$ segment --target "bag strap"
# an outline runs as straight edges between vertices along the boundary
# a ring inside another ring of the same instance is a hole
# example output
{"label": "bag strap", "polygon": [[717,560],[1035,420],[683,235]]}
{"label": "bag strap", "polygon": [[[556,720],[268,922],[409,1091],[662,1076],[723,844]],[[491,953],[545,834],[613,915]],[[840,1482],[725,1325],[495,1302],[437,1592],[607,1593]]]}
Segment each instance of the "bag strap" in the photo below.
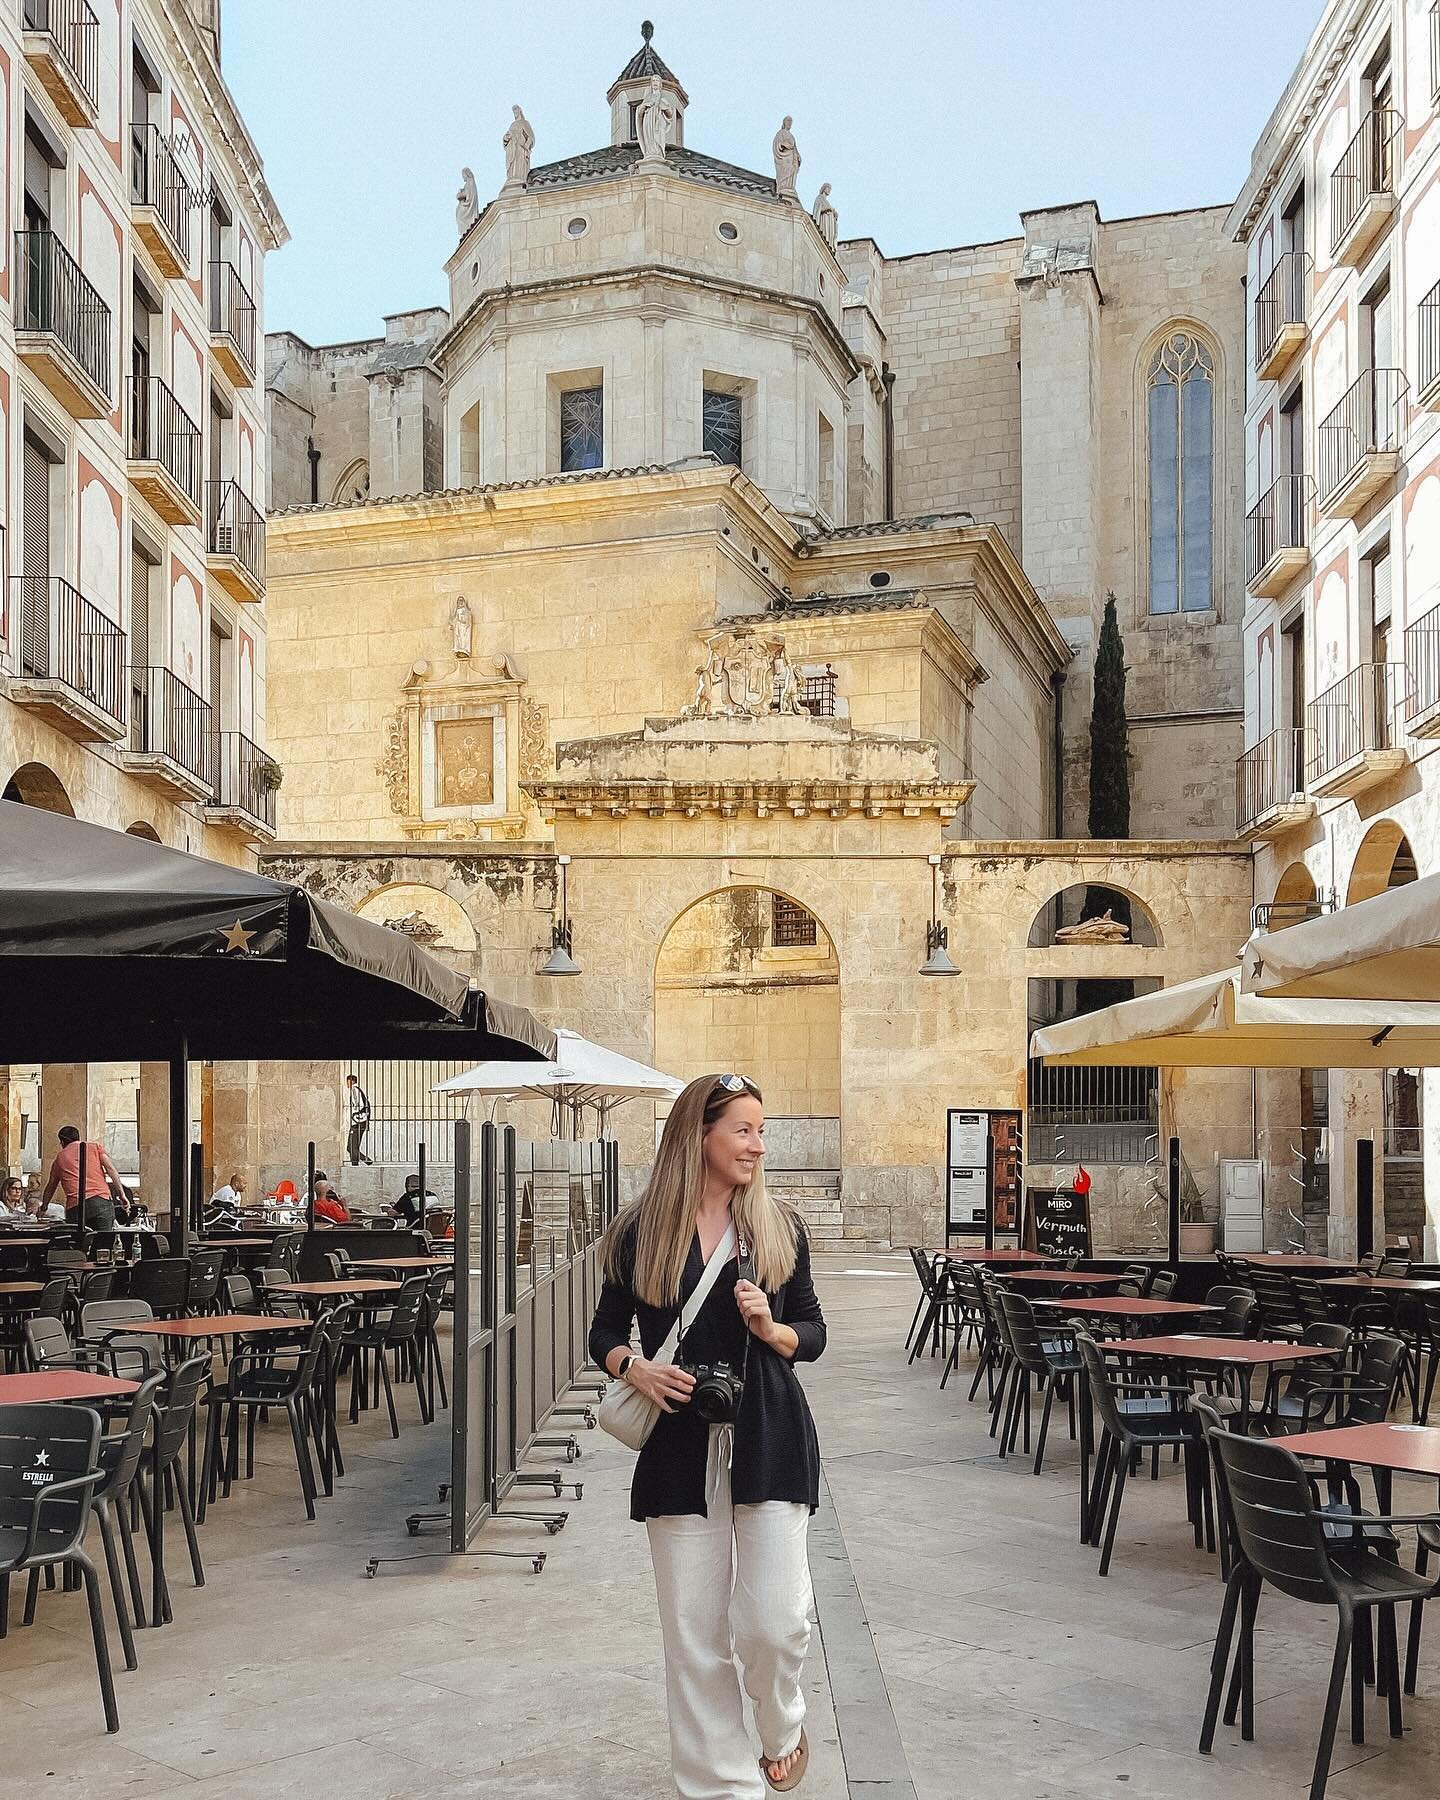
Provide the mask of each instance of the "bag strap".
{"label": "bag strap", "polygon": [[[707,1262],[701,1277],[689,1298],[694,1307],[692,1321],[702,1308],[722,1269],[729,1260],[736,1242],[733,1220]],[[679,1347],[684,1301],[677,1310],[677,1319],[655,1360],[673,1361]]]}

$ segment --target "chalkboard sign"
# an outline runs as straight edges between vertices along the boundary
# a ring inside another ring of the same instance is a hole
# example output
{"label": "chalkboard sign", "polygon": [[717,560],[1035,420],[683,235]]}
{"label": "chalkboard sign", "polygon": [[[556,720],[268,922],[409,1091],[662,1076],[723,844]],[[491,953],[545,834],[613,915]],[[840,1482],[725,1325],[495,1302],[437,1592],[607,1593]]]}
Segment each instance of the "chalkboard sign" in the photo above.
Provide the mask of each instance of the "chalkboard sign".
{"label": "chalkboard sign", "polygon": [[1091,1254],[1089,1196],[1079,1194],[1070,1189],[1031,1189],[1031,1231],[1034,1249],[1040,1252],[1060,1256],[1079,1255],[1086,1259]]}

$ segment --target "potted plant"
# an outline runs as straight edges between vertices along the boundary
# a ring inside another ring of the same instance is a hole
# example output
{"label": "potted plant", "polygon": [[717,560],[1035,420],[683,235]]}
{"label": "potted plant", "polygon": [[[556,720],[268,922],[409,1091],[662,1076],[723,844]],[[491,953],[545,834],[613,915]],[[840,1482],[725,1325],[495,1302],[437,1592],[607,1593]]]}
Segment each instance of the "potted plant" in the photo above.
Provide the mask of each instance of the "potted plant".
{"label": "potted plant", "polygon": [[279,790],[283,781],[283,770],[278,763],[270,759],[265,759],[256,764],[256,780],[260,789],[274,792]]}
{"label": "potted plant", "polygon": [[1204,1216],[1202,1195],[1193,1186],[1182,1199],[1179,1232],[1179,1250],[1182,1257],[1192,1256],[1207,1257],[1215,1253],[1216,1225]]}

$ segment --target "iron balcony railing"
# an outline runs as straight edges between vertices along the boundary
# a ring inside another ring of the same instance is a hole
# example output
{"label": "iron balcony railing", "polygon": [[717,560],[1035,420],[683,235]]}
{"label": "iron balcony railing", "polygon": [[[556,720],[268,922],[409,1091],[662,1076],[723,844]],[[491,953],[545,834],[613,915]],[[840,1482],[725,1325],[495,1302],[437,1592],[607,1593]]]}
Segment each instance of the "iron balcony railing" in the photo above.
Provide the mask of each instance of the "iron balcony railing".
{"label": "iron balcony railing", "polygon": [[110,309],[51,230],[18,229],[15,237],[18,288],[16,330],[54,334],[106,398],[112,393],[110,355]]}
{"label": "iron balcony railing", "polygon": [[1369,455],[1398,451],[1402,446],[1408,383],[1402,371],[1391,368],[1369,368],[1364,370],[1318,427],[1318,487],[1321,507],[1348,483]]}
{"label": "iron balcony railing", "polygon": [[1279,551],[1306,548],[1308,543],[1308,514],[1314,487],[1313,479],[1304,474],[1289,474],[1278,477],[1247,515],[1245,523],[1247,584],[1251,584]]}
{"label": "iron balcony railing", "polygon": [[276,799],[279,772],[276,763],[248,737],[237,731],[212,732],[210,758],[213,804],[217,807],[241,812],[273,832],[276,819]]}
{"label": "iron balcony railing", "polygon": [[1318,696],[1307,707],[1308,748],[1306,785],[1311,785],[1366,753],[1400,747],[1404,733],[1397,717],[1398,706],[1405,689],[1406,679],[1403,665],[1369,662],[1360,664]]}
{"label": "iron balcony railing", "polygon": [[23,678],[57,681],[122,727],[126,721],[126,639],[124,629],[61,577],[22,574],[13,578],[20,617],[20,665]]}
{"label": "iron balcony railing", "polygon": [[132,149],[131,190],[133,205],[154,207],[187,266],[190,258],[190,221],[194,198],[170,142],[155,123],[136,123],[131,128]]}
{"label": "iron balcony railing", "polygon": [[99,97],[99,21],[86,0],[24,0],[24,29],[45,33],[50,37],[91,104],[97,106]]}
{"label": "iron balcony railing", "polygon": [[211,709],[208,703],[168,668],[141,666],[130,669],[130,726],[129,747],[134,753],[163,756],[195,776],[200,783],[209,781],[211,739]]}
{"label": "iron balcony railing", "polygon": [[199,428],[159,376],[131,377],[127,379],[129,406],[129,459],[159,463],[196,507],[200,505],[202,439]]}
{"label": "iron balcony railing", "polygon": [[228,336],[248,368],[253,372],[255,367],[257,321],[255,304],[233,265],[228,260],[210,262],[210,331]]}
{"label": "iron balcony railing", "polygon": [[1439,280],[1419,302],[1417,319],[1418,337],[1417,372],[1419,389],[1424,393],[1440,379],[1440,282]]}
{"label": "iron balcony railing", "polygon": [[1373,108],[1363,118],[1359,128],[1338,161],[1331,175],[1331,254],[1338,251],[1367,203],[1374,198],[1394,195],[1394,144],[1404,125],[1398,112],[1390,108]]}
{"label": "iron balcony railing", "polygon": [[1405,632],[1406,720],[1413,720],[1440,707],[1440,602],[1408,626]]}
{"label": "iron balcony railing", "polygon": [[1267,361],[1283,328],[1289,325],[1306,324],[1313,265],[1311,257],[1303,251],[1290,250],[1281,254],[1270,274],[1259,290],[1255,299],[1253,327],[1255,365],[1260,368]]}
{"label": "iron balcony railing", "polygon": [[1289,803],[1305,791],[1305,730],[1295,727],[1283,727],[1272,732],[1242,754],[1236,765],[1236,826],[1242,833],[1275,808]]}
{"label": "iron balcony railing", "polygon": [[235,557],[258,583],[263,583],[265,571],[265,519],[234,480],[207,481],[207,542],[210,555]]}

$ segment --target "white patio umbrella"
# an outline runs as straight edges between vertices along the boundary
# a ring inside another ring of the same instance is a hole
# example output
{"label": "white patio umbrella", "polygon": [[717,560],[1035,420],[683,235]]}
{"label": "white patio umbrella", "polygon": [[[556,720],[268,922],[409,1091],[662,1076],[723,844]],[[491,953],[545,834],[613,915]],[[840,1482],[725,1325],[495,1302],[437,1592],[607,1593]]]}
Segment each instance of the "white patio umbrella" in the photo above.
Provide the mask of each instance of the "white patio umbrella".
{"label": "white patio umbrella", "polygon": [[685,1082],[595,1043],[564,1027],[556,1030],[557,1052],[554,1062],[491,1061],[479,1065],[438,1085],[435,1092],[491,1095],[498,1097],[531,1096],[550,1099],[559,1107],[568,1107],[577,1125],[581,1108],[588,1105],[596,1107],[602,1133],[612,1108],[634,1098],[673,1100],[683,1089]]}
{"label": "white patio umbrella", "polygon": [[1440,1000],[1440,876],[1427,876],[1333,913],[1276,931],[1254,934],[1242,951],[1242,984],[1245,990],[1271,999],[1276,996],[1417,1001]]}
{"label": "white patio umbrella", "polygon": [[1034,1032],[1030,1053],[1050,1063],[1167,1067],[1308,1068],[1375,1068],[1440,1066],[1440,1004],[1411,1001],[1272,998],[1242,992],[1238,969],[1182,983]]}

